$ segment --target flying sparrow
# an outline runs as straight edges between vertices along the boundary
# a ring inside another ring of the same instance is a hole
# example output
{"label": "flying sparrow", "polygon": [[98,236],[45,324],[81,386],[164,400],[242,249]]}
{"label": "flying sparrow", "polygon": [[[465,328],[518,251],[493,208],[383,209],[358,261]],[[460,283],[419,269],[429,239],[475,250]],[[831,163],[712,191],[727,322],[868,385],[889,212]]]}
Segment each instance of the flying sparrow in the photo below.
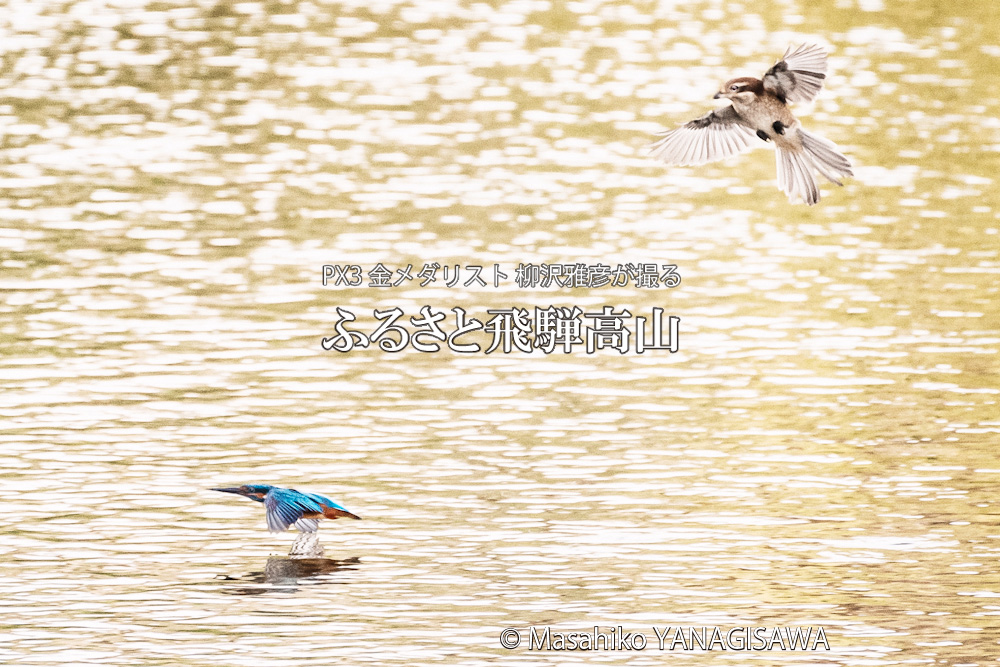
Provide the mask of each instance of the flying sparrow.
{"label": "flying sparrow", "polygon": [[807,205],[816,204],[821,198],[814,173],[815,169],[833,184],[842,185],[840,178],[853,175],[850,163],[831,141],[805,131],[789,109],[788,103],[812,101],[820,91],[827,67],[827,54],[821,46],[805,43],[794,49],[790,46],[784,56],[765,73],[762,80],[750,77],[740,77],[728,81],[714,97],[728,99],[732,104],[713,111],[678,128],[661,133],[662,138],[650,146],[652,156],[672,165],[698,165],[726,158],[748,150],[756,136],[765,141],[773,141],[776,148],[777,178],[779,188],[793,201],[799,196]]}

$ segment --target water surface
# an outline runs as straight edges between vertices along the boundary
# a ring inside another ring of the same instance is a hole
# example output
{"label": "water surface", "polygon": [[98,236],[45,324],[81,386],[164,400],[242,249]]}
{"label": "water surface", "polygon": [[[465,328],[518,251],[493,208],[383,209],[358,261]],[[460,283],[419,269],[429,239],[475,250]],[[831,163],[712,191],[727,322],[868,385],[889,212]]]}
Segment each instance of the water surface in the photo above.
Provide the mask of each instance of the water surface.
{"label": "water surface", "polygon": [[[358,3],[8,2],[0,19],[0,481],[1,663],[12,665],[210,665],[657,664],[672,657],[691,664],[982,665],[995,661],[1000,601],[996,510],[1000,325],[998,308],[999,16],[992,2],[949,7],[923,2],[378,2]],[[653,134],[706,112],[719,83],[737,74],[759,75],[790,44],[817,38],[831,48],[830,75],[817,103],[798,110],[806,126],[836,142],[855,163],[857,177],[840,189],[825,185],[820,206],[790,205],[775,186],[773,157],[765,150],[698,168],[667,168],[644,155]],[[340,307],[355,311],[363,329],[377,307],[417,315],[423,305],[485,319],[490,308],[608,305],[647,317],[655,306],[682,318],[680,352],[511,354],[323,352]],[[301,564],[286,559],[293,536],[267,534],[260,506],[207,490],[252,480],[329,494],[366,519],[324,525],[325,561]],[[815,652],[658,652],[652,627],[675,626],[823,626],[832,650]],[[511,280],[520,263],[676,263],[684,281],[678,288],[520,289]],[[393,289],[322,286],[324,263],[396,267],[500,265],[512,278],[498,288],[406,284]],[[533,626],[586,632],[596,625],[644,632],[652,643],[644,652],[546,653],[500,648],[500,630]]]}

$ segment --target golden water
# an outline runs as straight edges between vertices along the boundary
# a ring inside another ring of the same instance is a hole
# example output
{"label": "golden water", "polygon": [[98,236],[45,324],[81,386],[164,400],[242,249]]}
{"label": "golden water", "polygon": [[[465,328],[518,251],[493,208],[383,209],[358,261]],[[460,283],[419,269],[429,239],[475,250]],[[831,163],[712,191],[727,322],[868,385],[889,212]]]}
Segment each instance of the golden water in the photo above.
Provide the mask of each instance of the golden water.
{"label": "golden water", "polygon": [[[999,125],[1000,13],[995,3],[864,0],[761,2],[255,2],[6,2],[0,10],[0,581],[0,663],[12,665],[207,665],[658,664],[672,658],[692,664],[983,665],[996,662],[1000,590],[996,489],[1000,482]],[[698,168],[666,168],[643,154],[654,133],[706,112],[721,81],[738,74],[759,75],[788,45],[811,39],[830,45],[830,77],[816,104],[798,110],[806,127],[836,142],[856,165],[856,177],[811,208],[790,204],[775,187],[773,156],[766,150]],[[511,354],[323,352],[340,306],[370,324],[372,310],[399,307],[414,317],[424,305],[486,319],[489,308],[608,305],[647,317],[655,306],[682,318],[680,352]],[[329,494],[366,519],[323,526],[327,561],[299,568],[282,559],[294,536],[267,534],[260,506],[206,490],[251,480]],[[815,652],[658,652],[652,628],[665,626],[823,626],[832,649]],[[676,263],[684,282],[675,289],[519,289],[511,280],[520,263]],[[500,287],[337,288],[320,283],[323,264],[500,266],[512,278]],[[645,632],[651,644],[644,652],[548,653],[499,647],[505,627],[588,631],[595,625]]]}

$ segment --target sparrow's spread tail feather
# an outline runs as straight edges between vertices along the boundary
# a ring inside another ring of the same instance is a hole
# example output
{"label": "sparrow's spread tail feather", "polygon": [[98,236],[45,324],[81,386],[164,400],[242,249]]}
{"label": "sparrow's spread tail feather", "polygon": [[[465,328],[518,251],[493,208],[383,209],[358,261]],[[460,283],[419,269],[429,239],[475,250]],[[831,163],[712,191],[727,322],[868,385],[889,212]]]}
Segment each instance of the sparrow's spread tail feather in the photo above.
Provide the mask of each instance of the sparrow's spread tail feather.
{"label": "sparrow's spread tail feather", "polygon": [[794,201],[796,197],[800,197],[807,205],[816,204],[819,200],[819,190],[812,172],[813,168],[812,159],[804,150],[797,148],[790,149],[779,147],[776,152],[777,164],[777,177],[779,188],[788,195],[790,201]]}
{"label": "sparrow's spread tail feather", "polygon": [[810,154],[818,171],[831,182],[842,186],[841,178],[853,176],[851,165],[847,158],[839,152],[835,144],[822,137],[808,133],[800,128],[798,133],[805,151]]}
{"label": "sparrow's spread tail feather", "polygon": [[797,134],[801,141],[801,147],[778,147],[776,153],[778,186],[792,200],[799,196],[807,205],[815,205],[820,199],[819,189],[813,172],[818,171],[829,181],[838,185],[843,185],[840,179],[853,175],[850,163],[837,149],[833,143],[821,137],[809,133],[799,128]]}

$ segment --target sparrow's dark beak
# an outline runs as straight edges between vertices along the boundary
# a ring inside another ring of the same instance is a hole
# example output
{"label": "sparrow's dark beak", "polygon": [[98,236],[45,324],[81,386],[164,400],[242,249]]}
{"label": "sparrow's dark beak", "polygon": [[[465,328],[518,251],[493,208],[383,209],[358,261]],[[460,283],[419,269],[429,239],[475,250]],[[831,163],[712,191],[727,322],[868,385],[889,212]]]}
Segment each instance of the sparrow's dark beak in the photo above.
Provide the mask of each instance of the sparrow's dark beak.
{"label": "sparrow's dark beak", "polygon": [[713,97],[713,99],[719,99],[723,97],[723,93],[719,92],[717,92]]}
{"label": "sparrow's dark beak", "polygon": [[231,487],[229,488],[215,488],[209,489],[216,491],[236,494],[243,495],[241,487]]}

